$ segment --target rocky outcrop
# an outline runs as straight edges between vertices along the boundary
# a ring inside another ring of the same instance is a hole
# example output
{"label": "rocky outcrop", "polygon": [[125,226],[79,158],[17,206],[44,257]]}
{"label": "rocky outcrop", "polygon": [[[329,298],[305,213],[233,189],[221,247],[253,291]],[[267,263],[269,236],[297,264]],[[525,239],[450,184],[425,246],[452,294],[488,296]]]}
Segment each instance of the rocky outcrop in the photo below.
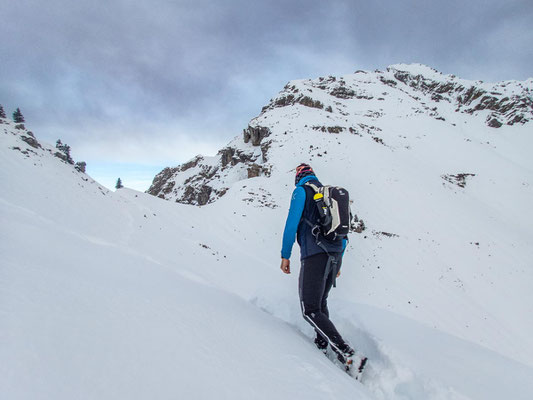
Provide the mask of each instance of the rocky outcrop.
{"label": "rocky outcrop", "polygon": [[169,168],[167,167],[155,176],[151,185],[147,192],[152,195],[162,198],[165,198],[165,195],[171,193],[175,185],[175,182],[170,180],[173,176],[180,168]]}
{"label": "rocky outcrop", "polygon": [[247,163],[255,161],[257,157],[252,154],[244,152],[235,148],[228,147],[219,151],[218,155],[219,154],[221,158],[221,164],[222,168],[223,168],[229,165],[234,166],[240,163]]}
{"label": "rocky outcrop", "polygon": [[179,202],[189,204],[202,206],[208,203],[213,190],[210,186],[204,185],[198,186],[200,187],[188,186],[186,188],[183,196]]}
{"label": "rocky outcrop", "polygon": [[269,166],[261,165],[253,163],[248,167],[247,173],[248,171],[248,179],[261,176],[270,176],[271,172],[271,167]]}
{"label": "rocky outcrop", "polygon": [[[226,173],[233,167],[242,170],[242,179],[250,178],[270,174],[269,168],[257,163],[259,157],[257,153],[243,150],[233,146],[229,146],[220,150],[216,156],[208,159],[198,156],[192,160],[176,168],[165,168],[155,178],[147,193],[165,199],[187,204],[202,206],[213,202],[225,194],[229,185],[234,182],[229,178],[234,175]],[[263,138],[271,134],[268,129],[259,127],[255,128],[249,127],[246,131],[255,137]],[[266,153],[267,147],[264,142],[261,146],[262,153]]]}
{"label": "rocky outcrop", "polygon": [[487,124],[489,127],[496,128],[500,128],[503,124],[496,118],[492,117],[491,119],[490,115],[487,119]]}
{"label": "rocky outcrop", "polygon": [[[438,102],[443,100],[457,105],[456,111],[471,114],[485,110],[492,111],[486,122],[489,127],[500,128],[503,124],[512,125],[519,123],[524,124],[533,118],[533,99],[527,88],[523,88],[522,93],[510,96],[506,96],[498,91],[498,87],[503,90],[510,82],[505,82],[488,89],[481,86],[483,82],[479,82],[479,86],[473,85],[465,86],[464,82],[444,79],[440,81],[426,77],[420,74],[415,75],[409,72],[389,68],[388,72],[393,72],[393,76],[400,82],[425,94],[430,94],[432,100]],[[390,81],[383,78],[381,82],[394,86]]]}
{"label": "rocky outcrop", "polygon": [[281,96],[271,101],[269,105],[263,107],[262,112],[266,112],[267,110],[276,108],[281,107],[285,107],[297,104],[312,108],[323,109],[324,105],[321,101],[314,99],[307,95],[298,95],[282,93]]}
{"label": "rocky outcrop", "polygon": [[349,89],[344,86],[339,86],[328,92],[333,96],[342,99],[349,99],[355,97],[355,91],[351,89]]}
{"label": "rocky outcrop", "polygon": [[271,133],[270,129],[266,127],[256,126],[257,127],[248,126],[248,128],[243,130],[243,135],[244,143],[248,143],[251,141],[252,146],[259,146],[264,138],[268,137]]}
{"label": "rocky outcrop", "polygon": [[31,131],[25,131],[26,134],[22,134],[20,135],[21,139],[22,140],[32,147],[36,149],[38,149],[42,148],[41,144],[37,141],[35,137]]}

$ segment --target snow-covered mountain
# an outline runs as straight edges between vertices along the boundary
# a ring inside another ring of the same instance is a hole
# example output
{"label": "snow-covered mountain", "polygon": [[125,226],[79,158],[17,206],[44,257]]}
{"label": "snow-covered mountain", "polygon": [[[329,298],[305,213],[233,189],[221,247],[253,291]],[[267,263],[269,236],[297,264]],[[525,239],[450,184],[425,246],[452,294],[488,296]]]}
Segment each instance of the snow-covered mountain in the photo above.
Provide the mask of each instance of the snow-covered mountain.
{"label": "snow-covered mountain", "polygon": [[[478,399],[530,399],[533,393],[533,303],[533,212],[533,164],[528,153],[533,143],[531,95],[533,81],[484,84],[442,75],[426,67],[395,65],[382,72],[361,72],[343,77],[291,82],[241,134],[215,157],[199,157],[157,176],[150,195],[126,189],[110,192],[56,155],[52,146],[23,138],[31,136],[6,120],[0,120],[0,217],[3,225],[0,231],[0,397],[12,399],[143,398]],[[322,181],[347,187],[353,200],[352,210],[367,226],[360,234],[353,234],[343,264],[342,274],[329,298],[332,317],[344,336],[371,359],[362,383],[354,381],[313,347],[311,329],[300,315],[297,293],[298,250],[293,251],[294,273],[287,277],[279,269],[280,239],[294,181],[294,166],[309,161]],[[500,104],[483,108],[479,104]]]}
{"label": "snow-covered mountain", "polygon": [[[263,109],[260,115],[252,120],[241,137],[232,141],[214,157],[198,156],[179,167],[166,168],[157,175],[148,193],[173,201],[199,205],[210,203],[223,196],[235,181],[258,176],[269,176],[273,169],[280,169],[279,160],[274,160],[278,154],[287,158],[286,143],[300,142],[299,149],[307,158],[319,157],[332,158],[327,152],[335,134],[339,142],[347,135],[360,136],[362,141],[372,140],[378,145],[385,146],[391,151],[411,150],[421,135],[435,135],[430,130],[436,129],[463,136],[466,141],[481,140],[495,129],[527,124],[533,117],[533,79],[524,82],[510,81],[493,84],[460,79],[452,75],[444,75],[426,66],[398,64],[389,67],[384,71],[367,72],[361,71],[345,76],[292,81]],[[462,180],[463,176],[456,177],[453,173],[447,180]],[[313,133],[317,132],[321,138],[317,142]],[[356,150],[351,147],[346,147],[345,153]],[[289,158],[291,167],[295,160]],[[433,154],[428,152],[427,157],[432,158]]]}

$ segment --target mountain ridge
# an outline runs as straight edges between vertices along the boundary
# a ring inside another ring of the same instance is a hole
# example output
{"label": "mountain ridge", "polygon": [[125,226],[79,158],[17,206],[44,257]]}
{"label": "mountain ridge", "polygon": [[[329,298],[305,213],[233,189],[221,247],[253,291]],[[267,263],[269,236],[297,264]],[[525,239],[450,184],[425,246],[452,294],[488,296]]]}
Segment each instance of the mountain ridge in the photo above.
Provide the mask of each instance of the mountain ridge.
{"label": "mountain ridge", "polygon": [[[231,184],[239,180],[271,174],[273,166],[268,160],[273,141],[271,135],[293,134],[292,130],[305,131],[313,130],[335,135],[344,132],[360,136],[370,137],[376,144],[396,148],[402,143],[391,143],[385,137],[390,135],[391,126],[380,126],[380,119],[390,117],[409,118],[423,114],[456,128],[460,124],[478,124],[482,122],[487,128],[498,129],[503,126],[524,125],[533,118],[533,78],[523,82],[507,81],[492,84],[461,79],[451,75],[445,75],[429,67],[419,64],[395,64],[382,71],[369,72],[361,71],[341,77],[332,76],[290,81],[249,124],[243,131],[242,139],[235,138],[214,157],[197,156],[192,160],[178,167],[166,168],[157,175],[147,193],[170,200],[189,204],[202,205],[215,201],[226,193]],[[279,131],[280,121],[286,121],[290,124],[285,131]],[[315,112],[300,113],[302,107]]]}

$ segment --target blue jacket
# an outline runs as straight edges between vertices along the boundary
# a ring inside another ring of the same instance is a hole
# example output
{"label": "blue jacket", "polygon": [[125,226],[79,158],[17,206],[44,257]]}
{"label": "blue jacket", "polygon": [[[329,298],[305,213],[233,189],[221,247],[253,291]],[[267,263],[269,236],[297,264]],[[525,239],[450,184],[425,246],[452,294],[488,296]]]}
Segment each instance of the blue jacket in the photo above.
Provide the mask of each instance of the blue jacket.
{"label": "blue jacket", "polygon": [[[315,209],[312,197],[307,198],[305,184],[310,181],[315,181],[319,183],[316,176],[310,175],[302,178],[297,184],[293,192],[291,200],[290,207],[284,230],[282,244],[281,257],[289,259],[291,255],[293,245],[297,234],[301,252],[301,259],[320,253],[326,252],[316,244],[315,238],[311,233],[311,227],[301,220],[306,218],[311,220],[316,219],[318,213]],[[343,252],[346,246],[346,240],[340,242],[328,242],[323,240],[329,253],[334,253]]]}

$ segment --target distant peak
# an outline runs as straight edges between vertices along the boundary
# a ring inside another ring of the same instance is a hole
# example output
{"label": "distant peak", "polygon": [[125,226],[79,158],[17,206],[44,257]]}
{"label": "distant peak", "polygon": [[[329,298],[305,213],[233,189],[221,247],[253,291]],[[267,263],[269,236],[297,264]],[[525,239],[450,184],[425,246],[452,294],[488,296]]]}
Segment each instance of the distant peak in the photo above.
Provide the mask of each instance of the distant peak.
{"label": "distant peak", "polygon": [[389,66],[386,70],[390,70],[403,71],[408,72],[414,75],[422,75],[429,78],[436,76],[442,77],[444,75],[437,70],[426,65],[418,63],[412,63],[408,64],[404,63],[394,64]]}

